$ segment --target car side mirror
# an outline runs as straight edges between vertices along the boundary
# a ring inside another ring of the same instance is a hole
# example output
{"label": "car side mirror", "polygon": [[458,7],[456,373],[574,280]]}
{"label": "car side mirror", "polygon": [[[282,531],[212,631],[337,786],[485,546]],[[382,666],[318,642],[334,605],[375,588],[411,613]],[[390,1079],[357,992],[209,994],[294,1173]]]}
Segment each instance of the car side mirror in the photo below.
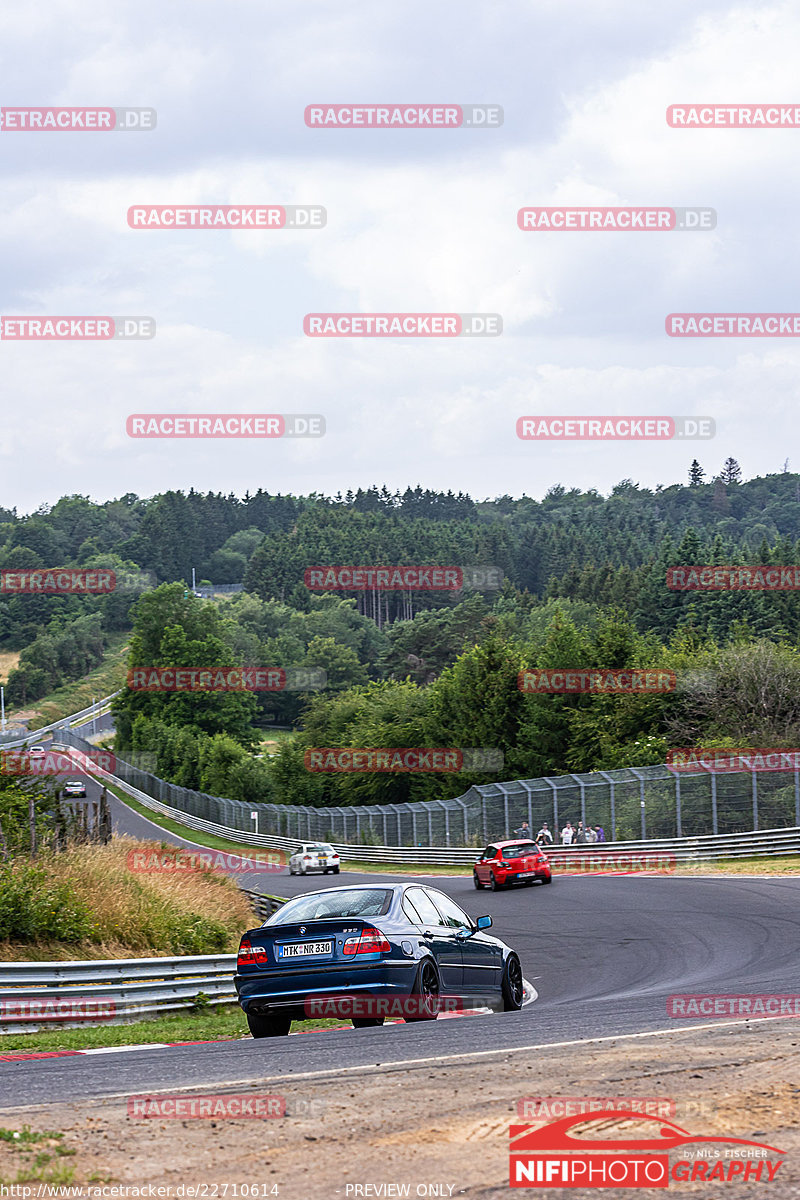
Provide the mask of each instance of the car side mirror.
{"label": "car side mirror", "polygon": [[476,929],[480,930],[488,928],[492,926],[492,917],[488,915],[477,917],[476,925]]}

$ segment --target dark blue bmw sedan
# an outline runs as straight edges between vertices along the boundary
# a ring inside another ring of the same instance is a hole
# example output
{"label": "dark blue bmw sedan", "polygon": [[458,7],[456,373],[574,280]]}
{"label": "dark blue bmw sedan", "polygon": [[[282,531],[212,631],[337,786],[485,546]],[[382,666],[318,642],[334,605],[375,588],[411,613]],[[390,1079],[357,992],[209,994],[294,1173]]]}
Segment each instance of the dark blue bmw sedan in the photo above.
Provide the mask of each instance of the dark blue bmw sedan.
{"label": "dark blue bmw sedan", "polygon": [[254,1038],[288,1035],[292,1021],[328,1016],[348,1016],[355,1027],[382,1025],[387,1016],[402,1016],[406,1021],[435,1019],[440,1012],[473,1010],[480,1007],[509,1011],[522,1008],[523,978],[519,957],[508,945],[484,931],[493,923],[488,915],[472,920],[448,895],[418,883],[345,886],[308,893],[288,901],[261,926],[242,935],[234,984]]}

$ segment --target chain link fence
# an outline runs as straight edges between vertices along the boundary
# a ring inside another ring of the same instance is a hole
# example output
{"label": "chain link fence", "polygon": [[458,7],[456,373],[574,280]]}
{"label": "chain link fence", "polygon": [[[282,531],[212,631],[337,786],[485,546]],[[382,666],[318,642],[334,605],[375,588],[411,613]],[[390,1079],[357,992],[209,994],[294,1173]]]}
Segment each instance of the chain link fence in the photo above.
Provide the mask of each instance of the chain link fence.
{"label": "chain link fence", "polygon": [[[356,807],[315,807],[244,802],[212,796],[170,783],[117,757],[116,775],[158,801],[190,815],[251,834],[281,836],[302,841],[321,840],[354,845],[411,846],[482,846],[493,840],[511,837],[525,820],[534,834],[546,820],[555,837],[566,821],[603,827],[607,841],[657,839],[800,827],[800,772],[674,772],[661,765],[474,786],[460,797],[436,801]],[[59,742],[87,753],[95,748],[73,732],[59,731]]]}

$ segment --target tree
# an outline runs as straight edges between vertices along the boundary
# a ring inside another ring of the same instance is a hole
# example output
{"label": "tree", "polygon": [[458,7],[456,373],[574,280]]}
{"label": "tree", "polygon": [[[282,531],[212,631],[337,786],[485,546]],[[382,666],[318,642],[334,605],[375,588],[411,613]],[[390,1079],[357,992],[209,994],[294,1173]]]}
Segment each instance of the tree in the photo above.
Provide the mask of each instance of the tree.
{"label": "tree", "polygon": [[704,481],[705,473],[697,459],[693,459],[689,471],[689,486],[693,488],[701,485]]}
{"label": "tree", "polygon": [[725,461],[724,465],[720,474],[720,479],[726,484],[736,484],[740,483],[742,474],[740,466],[737,461],[732,457],[728,457]]}

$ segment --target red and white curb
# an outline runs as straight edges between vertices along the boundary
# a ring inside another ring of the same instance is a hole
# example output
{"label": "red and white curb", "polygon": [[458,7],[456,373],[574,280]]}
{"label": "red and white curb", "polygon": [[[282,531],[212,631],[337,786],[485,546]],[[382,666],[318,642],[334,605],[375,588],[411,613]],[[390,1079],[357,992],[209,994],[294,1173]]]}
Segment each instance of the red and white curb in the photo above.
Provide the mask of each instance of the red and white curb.
{"label": "red and white curb", "polygon": [[[230,1041],[249,1040],[247,1037],[240,1039],[217,1039],[168,1043],[147,1043],[105,1047],[58,1051],[47,1051],[24,1053],[0,1053],[0,1063],[17,1062],[89,1055],[120,1053],[141,1050],[161,1050],[189,1046],[223,1044]],[[493,1010],[486,1008],[475,1009],[472,1013],[448,1012],[439,1014],[437,1020],[456,1019],[471,1015],[476,1016],[492,1015]],[[352,1029],[349,1023],[324,1028],[326,1029],[297,1030],[288,1036],[301,1036]],[[524,990],[523,1008],[538,999],[538,992],[527,980],[523,980]],[[385,1022],[385,1026],[403,1025],[407,1023],[401,1019],[390,1019]]]}

